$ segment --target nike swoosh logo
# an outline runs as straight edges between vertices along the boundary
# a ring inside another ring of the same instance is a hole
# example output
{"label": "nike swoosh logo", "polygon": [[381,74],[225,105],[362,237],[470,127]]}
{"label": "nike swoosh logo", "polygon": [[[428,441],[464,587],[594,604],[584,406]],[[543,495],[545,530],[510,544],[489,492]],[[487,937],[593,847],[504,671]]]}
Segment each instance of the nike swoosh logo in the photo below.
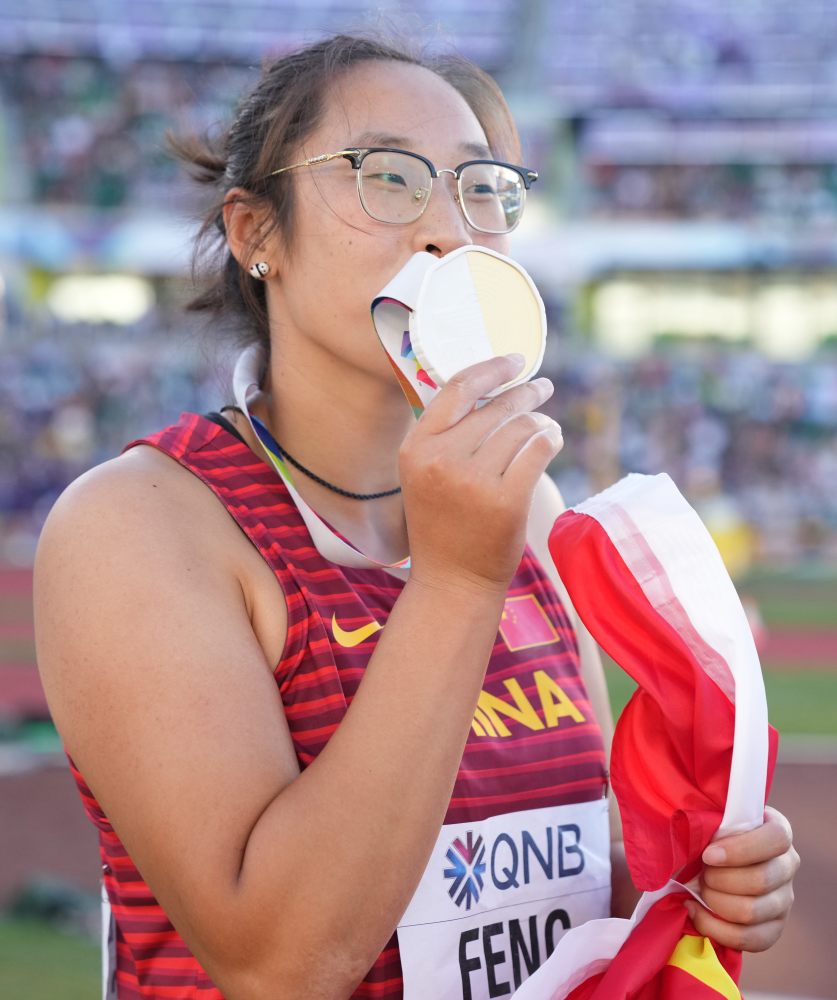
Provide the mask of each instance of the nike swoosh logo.
{"label": "nike swoosh logo", "polygon": [[337,621],[336,614],[333,614],[331,625],[334,639],[341,646],[345,648],[351,648],[358,645],[383,628],[378,622],[372,621],[354,630],[344,630]]}

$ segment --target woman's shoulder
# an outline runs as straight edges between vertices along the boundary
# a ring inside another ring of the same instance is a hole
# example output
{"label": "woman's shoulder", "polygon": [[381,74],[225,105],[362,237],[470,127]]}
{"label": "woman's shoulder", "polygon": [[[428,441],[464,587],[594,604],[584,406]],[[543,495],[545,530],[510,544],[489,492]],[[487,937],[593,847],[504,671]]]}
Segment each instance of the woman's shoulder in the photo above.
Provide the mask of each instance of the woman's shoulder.
{"label": "woman's shoulder", "polygon": [[87,471],[64,490],[48,516],[39,541],[35,568],[36,582],[46,569],[55,573],[59,565],[75,566],[77,572],[116,576],[127,571],[157,575],[167,572],[178,572],[179,566],[191,564],[218,570],[226,563],[234,571],[235,554],[239,548],[238,534],[227,515],[209,489],[179,463],[154,447],[139,445],[118,456]]}
{"label": "woman's shoulder", "polygon": [[59,498],[50,515],[50,520],[102,515],[129,518],[132,512],[141,509],[146,526],[154,509],[166,512],[168,521],[192,524],[201,507],[207,515],[216,512],[217,504],[191,468],[191,458],[204,449],[238,451],[245,443],[235,430],[231,431],[209,417],[185,412],[177,422],[157,432],[132,441],[121,454],[92,468],[70,483]]}
{"label": "woman's shoulder", "polygon": [[[268,657],[278,657],[284,642],[284,604],[276,599],[278,586],[272,572],[254,550],[210,489],[173,459],[153,447],[139,446],[86,472],[64,491],[45,522],[36,554],[34,590],[41,673],[52,674],[65,657],[56,654],[57,645],[67,645],[70,636],[81,632],[112,650],[134,640],[137,629],[155,628],[163,608],[169,616],[181,614],[184,634],[207,617],[221,621],[242,620],[242,642],[254,607],[274,609],[256,631]],[[79,640],[79,651],[86,652],[89,642]]]}
{"label": "woman's shoulder", "polygon": [[251,617],[259,620],[258,636],[272,662],[281,653],[286,625],[285,602],[277,599],[278,585],[273,572],[237,525],[222,502],[201,478],[160,448],[138,443],[116,458],[96,466],[71,483],[56,502],[42,530],[35,559],[35,605],[78,620],[79,605],[96,606],[100,613],[124,620],[126,604],[149,601],[176,603],[185,592],[211,606],[217,601],[226,608],[243,603]]}
{"label": "woman's shoulder", "polygon": [[61,494],[48,517],[45,530],[59,526],[78,528],[84,525],[103,530],[115,524],[144,533],[154,530],[181,529],[191,524],[202,507],[211,508],[204,496],[208,491],[184,468],[157,448],[140,444],[112,459],[92,468],[73,481]]}

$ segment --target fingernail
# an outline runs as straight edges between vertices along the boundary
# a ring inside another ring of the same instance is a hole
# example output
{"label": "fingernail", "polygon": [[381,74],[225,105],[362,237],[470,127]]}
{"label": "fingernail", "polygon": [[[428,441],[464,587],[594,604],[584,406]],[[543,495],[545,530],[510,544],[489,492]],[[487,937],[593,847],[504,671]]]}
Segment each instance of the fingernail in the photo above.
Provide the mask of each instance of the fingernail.
{"label": "fingernail", "polygon": [[525,356],[520,353],[511,353],[506,355],[507,359],[510,361],[518,368],[522,367],[525,362]]}
{"label": "fingernail", "polygon": [[718,865],[723,863],[727,859],[727,854],[723,847],[715,845],[709,845],[704,851],[702,855],[702,859],[705,864],[712,865]]}

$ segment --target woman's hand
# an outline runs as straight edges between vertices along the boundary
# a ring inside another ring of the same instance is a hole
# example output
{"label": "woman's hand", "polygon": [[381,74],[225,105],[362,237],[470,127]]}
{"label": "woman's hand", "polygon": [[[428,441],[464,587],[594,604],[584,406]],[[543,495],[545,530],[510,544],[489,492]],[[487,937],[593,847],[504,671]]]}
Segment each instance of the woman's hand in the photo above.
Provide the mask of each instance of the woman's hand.
{"label": "woman's hand", "polygon": [[701,877],[701,895],[713,913],[693,901],[686,904],[696,930],[722,944],[739,950],[757,952],[771,947],[781,935],[794,899],[792,882],[800,863],[799,856],[792,844],[792,830],[786,818],[773,808],[767,806],[763,825],[748,832],[719,839],[706,848],[703,857],[706,867]]}
{"label": "woman's hand", "polygon": [[500,356],[472,366],[459,373],[442,389],[407,436],[400,452],[400,470],[412,561],[411,577],[436,586],[475,586],[504,592],[522,557],[528,516],[535,484],[563,444],[560,427],[547,416],[534,412],[554,391],[549,379],[538,379],[512,387],[477,409],[478,400],[516,376],[523,362]]}

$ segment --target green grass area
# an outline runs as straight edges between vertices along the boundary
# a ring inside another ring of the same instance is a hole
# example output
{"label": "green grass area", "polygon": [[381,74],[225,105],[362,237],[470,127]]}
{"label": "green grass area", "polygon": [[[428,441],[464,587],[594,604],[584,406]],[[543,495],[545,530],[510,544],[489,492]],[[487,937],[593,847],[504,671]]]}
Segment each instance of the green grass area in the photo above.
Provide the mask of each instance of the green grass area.
{"label": "green grass area", "polygon": [[768,625],[820,628],[837,628],[837,578],[822,573],[816,574],[798,569],[794,571],[755,572],[737,583],[738,592],[749,594],[757,600],[761,614]]}
{"label": "green grass area", "polygon": [[837,738],[837,673],[810,670],[778,671],[767,669],[765,673],[765,685],[767,696],[769,718],[772,725],[785,735],[828,735]]}
{"label": "green grass area", "polygon": [[618,718],[637,686],[631,678],[608,657],[604,656],[605,675],[614,719]]}
{"label": "green grass area", "polygon": [[47,924],[31,920],[6,920],[0,920],[0,997],[8,1000],[94,1000],[101,992],[99,949],[97,943],[72,933],[65,933]]}
{"label": "green grass area", "polygon": [[[784,735],[824,735],[837,736],[837,672],[806,670],[785,671],[773,669],[766,663],[764,676],[770,723]],[[619,715],[636,687],[631,678],[609,660],[604,664],[614,717]]]}
{"label": "green grass area", "polygon": [[[837,673],[831,664],[824,664],[822,669],[801,669],[785,664],[766,661],[763,665],[770,721],[783,735],[818,735],[837,736]],[[837,627],[837,578],[821,571],[806,571],[798,568],[793,571],[767,571],[755,572],[737,584],[738,590],[755,598],[767,626],[831,629]],[[605,667],[614,715],[618,717],[635,688],[634,682],[607,657]]]}

